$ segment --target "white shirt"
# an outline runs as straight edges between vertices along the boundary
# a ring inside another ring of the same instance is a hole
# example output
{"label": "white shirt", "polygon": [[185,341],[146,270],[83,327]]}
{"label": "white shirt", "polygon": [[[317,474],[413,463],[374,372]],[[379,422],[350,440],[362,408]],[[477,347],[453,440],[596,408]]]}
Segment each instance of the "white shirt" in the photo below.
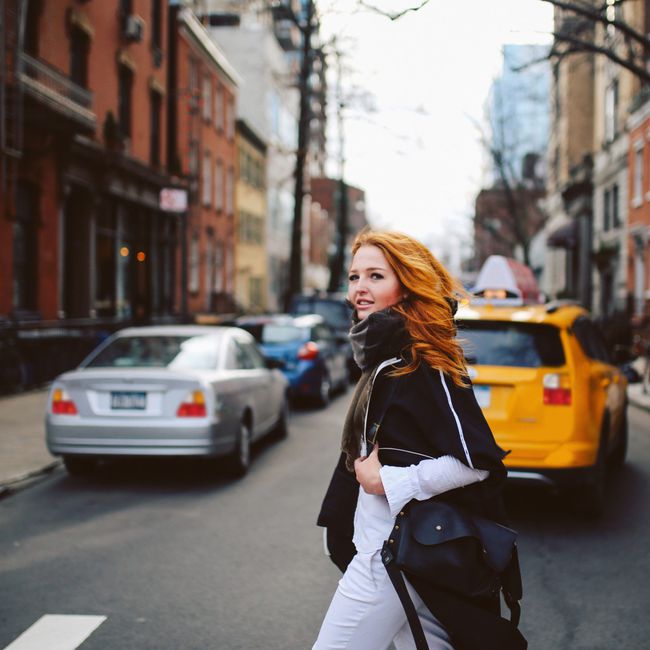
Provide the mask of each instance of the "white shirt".
{"label": "white shirt", "polygon": [[379,472],[384,487],[385,495],[369,495],[360,487],[354,521],[354,532],[353,541],[358,553],[371,553],[381,549],[393,526],[395,517],[411,499],[425,500],[438,494],[484,480],[489,475],[489,471],[470,468],[455,457],[447,455],[437,458],[423,460],[418,464],[407,467],[383,466]]}

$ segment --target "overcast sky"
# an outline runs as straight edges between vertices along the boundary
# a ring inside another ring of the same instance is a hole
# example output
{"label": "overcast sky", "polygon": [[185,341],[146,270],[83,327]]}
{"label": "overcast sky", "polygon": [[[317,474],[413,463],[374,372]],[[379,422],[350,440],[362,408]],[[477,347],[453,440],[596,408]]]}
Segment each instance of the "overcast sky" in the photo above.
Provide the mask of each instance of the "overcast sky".
{"label": "overcast sky", "polygon": [[[474,199],[480,187],[485,158],[473,120],[482,121],[485,101],[492,81],[501,68],[501,46],[506,43],[549,43],[553,8],[540,0],[431,0],[425,7],[394,21],[368,11],[354,12],[355,0],[320,0],[323,41],[336,34],[339,49],[345,53],[345,85],[349,95],[351,86],[357,98],[349,101],[345,113],[345,180],[366,190],[368,212],[373,225],[398,228],[425,241],[436,251],[450,250],[450,264],[456,266],[460,239],[468,239]],[[336,116],[330,111],[330,174],[338,178],[338,136],[333,128]],[[419,4],[419,0],[368,0],[369,4],[388,9],[400,9]],[[357,99],[365,93],[366,102]]]}

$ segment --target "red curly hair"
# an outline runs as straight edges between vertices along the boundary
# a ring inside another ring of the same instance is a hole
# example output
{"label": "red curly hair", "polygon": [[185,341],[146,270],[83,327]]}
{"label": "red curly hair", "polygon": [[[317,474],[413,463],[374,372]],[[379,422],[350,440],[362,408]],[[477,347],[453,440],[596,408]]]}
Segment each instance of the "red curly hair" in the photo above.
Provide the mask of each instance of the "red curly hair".
{"label": "red curly hair", "polygon": [[442,370],[451,377],[456,385],[466,386],[466,371],[464,355],[456,336],[456,328],[450,303],[465,295],[464,289],[424,245],[409,235],[392,231],[375,231],[367,229],[359,232],[352,245],[353,256],[363,246],[375,246],[381,250],[407,295],[406,299],[392,306],[393,310],[404,318],[406,329],[412,341],[409,352],[410,360],[406,366],[395,371],[394,375],[407,374],[417,369],[422,361],[431,367]]}

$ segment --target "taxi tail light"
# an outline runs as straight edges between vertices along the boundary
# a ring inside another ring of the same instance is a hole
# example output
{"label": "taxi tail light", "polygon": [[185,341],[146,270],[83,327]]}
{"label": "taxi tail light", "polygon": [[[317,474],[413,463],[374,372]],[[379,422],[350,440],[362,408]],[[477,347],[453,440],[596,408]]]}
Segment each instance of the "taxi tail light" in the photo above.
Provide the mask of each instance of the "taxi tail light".
{"label": "taxi tail light", "polygon": [[298,358],[302,360],[312,360],[318,357],[319,351],[318,346],[314,342],[310,341],[303,345],[299,350],[297,354]]}
{"label": "taxi tail light", "polygon": [[53,393],[51,408],[52,414],[65,415],[75,415],[79,413],[74,402],[66,391],[62,389],[55,389]]}
{"label": "taxi tail light", "polygon": [[179,406],[176,413],[177,417],[205,417],[207,412],[204,393],[199,390],[194,390],[188,394],[184,401]]}
{"label": "taxi tail light", "polygon": [[572,393],[568,376],[560,373],[553,373],[551,374],[546,374],[543,379],[543,398],[544,404],[551,405],[571,405],[572,401]]}

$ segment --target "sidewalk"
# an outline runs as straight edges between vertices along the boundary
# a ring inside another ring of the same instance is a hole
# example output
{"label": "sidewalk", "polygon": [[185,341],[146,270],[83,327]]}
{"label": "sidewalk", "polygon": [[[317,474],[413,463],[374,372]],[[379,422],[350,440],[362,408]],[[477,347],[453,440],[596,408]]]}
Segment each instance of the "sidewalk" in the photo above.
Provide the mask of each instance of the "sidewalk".
{"label": "sidewalk", "polygon": [[[627,394],[629,403],[637,407],[650,411],[650,393],[646,394],[643,391],[643,383],[630,384],[628,385]],[[635,361],[632,364],[639,373],[639,374],[643,375],[645,362],[640,358]]]}
{"label": "sidewalk", "polygon": [[0,397],[0,495],[30,477],[58,466],[61,462],[48,452],[45,444],[44,419],[47,396],[47,388],[18,395]]}

